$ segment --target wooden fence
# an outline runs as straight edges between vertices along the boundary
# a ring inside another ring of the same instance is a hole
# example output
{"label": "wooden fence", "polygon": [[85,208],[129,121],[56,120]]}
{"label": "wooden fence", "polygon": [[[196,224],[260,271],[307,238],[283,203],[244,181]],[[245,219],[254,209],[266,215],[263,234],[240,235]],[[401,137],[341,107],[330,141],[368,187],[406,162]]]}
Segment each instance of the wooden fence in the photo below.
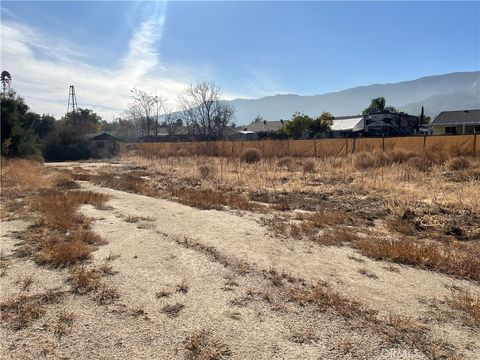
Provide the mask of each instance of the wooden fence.
{"label": "wooden fence", "polygon": [[480,152],[476,134],[472,135],[434,136],[425,136],[374,138],[316,139],[306,140],[268,140],[234,141],[186,142],[147,142],[131,144],[120,144],[121,153],[133,149],[137,149],[148,155],[157,156],[186,155],[200,155],[238,157],[245,149],[256,148],[261,152],[263,157],[282,157],[287,156],[308,157],[345,156],[364,151],[369,152],[377,150],[384,151],[391,151],[397,149],[412,151],[417,153],[442,151],[455,155],[476,155]]}

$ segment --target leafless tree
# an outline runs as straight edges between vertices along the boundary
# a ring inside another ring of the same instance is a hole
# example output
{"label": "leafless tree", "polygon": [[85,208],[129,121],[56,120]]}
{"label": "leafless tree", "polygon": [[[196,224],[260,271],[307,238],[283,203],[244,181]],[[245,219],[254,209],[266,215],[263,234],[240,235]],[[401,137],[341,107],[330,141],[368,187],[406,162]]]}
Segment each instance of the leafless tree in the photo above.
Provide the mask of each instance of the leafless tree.
{"label": "leafless tree", "polygon": [[138,89],[132,89],[131,92],[132,102],[129,106],[127,112],[131,120],[135,123],[136,127],[139,131],[139,135],[149,135],[153,134],[154,124],[154,97],[150,95],[146,92]]}
{"label": "leafless tree", "polygon": [[222,91],[214,82],[204,80],[188,86],[179,97],[179,102],[182,113],[182,117],[190,134],[198,134],[198,135],[219,137],[223,136],[225,130],[233,118],[234,108],[230,105],[221,99]]}

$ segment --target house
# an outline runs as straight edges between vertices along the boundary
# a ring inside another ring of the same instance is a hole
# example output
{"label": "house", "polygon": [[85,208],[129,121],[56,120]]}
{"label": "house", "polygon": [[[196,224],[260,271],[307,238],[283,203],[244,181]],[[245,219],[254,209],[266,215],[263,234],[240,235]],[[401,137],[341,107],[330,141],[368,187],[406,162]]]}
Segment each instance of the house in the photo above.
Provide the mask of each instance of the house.
{"label": "house", "polygon": [[332,124],[330,129],[334,137],[353,137],[357,136],[362,133],[363,133],[364,129],[364,117],[361,115],[354,116],[349,116],[333,117]]}
{"label": "house", "polygon": [[258,139],[258,135],[257,133],[253,131],[243,130],[239,130],[237,131],[227,137],[231,140],[256,140]]}
{"label": "house", "polygon": [[372,113],[365,115],[334,117],[332,122],[331,131],[333,137],[346,137],[369,136],[400,136],[413,135],[419,132],[419,117],[401,113],[384,111],[382,112]]}
{"label": "house", "polygon": [[433,135],[443,135],[466,134],[471,134],[480,133],[480,109],[473,109],[471,110],[444,111],[439,114],[432,122],[430,125]]}
{"label": "house", "polygon": [[101,133],[89,134],[88,133],[87,137],[90,143],[90,156],[93,158],[109,158],[115,155],[118,148],[117,142],[120,142],[121,140],[107,132],[99,132]]}
{"label": "house", "polygon": [[387,110],[387,111],[372,113],[364,116],[364,136],[405,136],[418,134],[420,125],[419,121],[419,117],[399,112],[391,112]]}

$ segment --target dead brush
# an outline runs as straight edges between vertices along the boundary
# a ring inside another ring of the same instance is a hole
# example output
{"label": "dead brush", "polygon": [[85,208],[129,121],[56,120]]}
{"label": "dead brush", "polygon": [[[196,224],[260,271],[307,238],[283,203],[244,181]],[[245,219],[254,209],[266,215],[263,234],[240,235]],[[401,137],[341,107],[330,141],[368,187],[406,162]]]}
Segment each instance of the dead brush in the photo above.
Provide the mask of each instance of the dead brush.
{"label": "dead brush", "polygon": [[182,309],[186,306],[180,303],[176,303],[171,305],[170,304],[166,305],[162,308],[162,312],[166,314],[169,317],[174,318],[172,317],[177,317]]}
{"label": "dead brush", "polygon": [[183,342],[184,346],[187,351],[187,359],[194,360],[220,360],[231,356],[232,353],[228,346],[219,339],[213,336],[209,331],[203,329],[201,330],[197,330],[191,333]]}
{"label": "dead brush", "polygon": [[32,295],[27,295],[22,292],[18,295],[12,297],[7,300],[0,303],[0,316],[3,323],[15,330],[19,330],[27,327],[37,319],[44,315],[43,305],[50,304],[56,304],[63,296],[63,292],[52,289],[50,289],[43,293]]}
{"label": "dead brush", "polygon": [[28,296],[21,294],[16,297],[13,297],[5,301],[0,304],[0,311],[2,322],[6,324],[15,330],[19,330],[27,327],[34,321],[44,315],[44,311],[40,305],[37,298],[32,296]]}
{"label": "dead brush", "polygon": [[24,196],[29,193],[48,188],[52,186],[52,180],[48,175],[48,171],[40,164],[42,163],[33,160],[15,159],[2,159],[1,173],[2,191],[3,195],[12,196]]}
{"label": "dead brush", "polygon": [[480,293],[476,294],[472,292],[464,291],[452,291],[450,296],[446,298],[447,303],[453,308],[459,310],[463,313],[463,318],[466,324],[477,327],[480,327]]}
{"label": "dead brush", "polygon": [[70,271],[70,275],[67,281],[71,284],[71,288],[74,293],[83,294],[94,291],[100,287],[100,276],[96,269],[88,269],[85,265],[75,267]]}
{"label": "dead brush", "polygon": [[203,164],[198,166],[198,172],[201,179],[205,180],[209,180],[214,178],[216,174],[216,169],[214,166],[206,164]]}
{"label": "dead brush", "polygon": [[462,278],[471,279],[476,281],[480,280],[480,254],[477,248],[460,249],[452,245],[444,245],[433,242],[428,243],[408,238],[404,238],[400,240],[370,239],[359,239],[352,244],[361,254],[379,260],[388,260],[393,262],[416,266],[437,271]]}
{"label": "dead brush", "polygon": [[308,286],[293,286],[285,290],[285,295],[288,301],[291,301],[303,306],[310,305],[324,309],[333,311],[346,318],[351,318],[360,315],[368,315],[369,318],[377,314],[373,313],[365,308],[359,303],[342,296],[342,295],[319,282],[316,284]]}
{"label": "dead brush", "polygon": [[243,162],[250,164],[256,163],[260,161],[262,156],[261,151],[255,148],[247,148],[241,153],[240,158]]}
{"label": "dead brush", "polygon": [[23,278],[19,278],[15,283],[16,285],[20,285],[22,290],[22,291],[26,291],[30,290],[31,285],[34,283],[34,280],[32,276],[27,276]]}
{"label": "dead brush", "polygon": [[303,171],[305,174],[308,173],[315,173],[316,169],[316,165],[314,160],[310,159],[303,161]]}
{"label": "dead brush", "polygon": [[327,231],[320,235],[315,235],[309,239],[313,241],[320,245],[325,246],[342,246],[350,244],[358,239],[358,236],[354,232],[354,231],[347,228],[339,227],[341,228],[334,228],[333,230]]}
{"label": "dead brush", "polygon": [[472,163],[469,158],[465,157],[454,157],[447,161],[446,164],[447,169],[453,171],[458,171],[465,170],[472,166]]}
{"label": "dead brush", "polygon": [[57,319],[56,323],[53,328],[54,332],[54,334],[60,341],[63,336],[70,334],[74,321],[76,318],[75,314],[71,312],[67,312],[66,310],[61,310],[57,315]]}
{"label": "dead brush", "polygon": [[178,190],[173,190],[172,195],[178,198],[182,204],[197,208],[204,210],[209,210],[213,209],[218,210],[222,210],[223,206],[228,206],[234,209],[254,211],[264,208],[261,206],[253,202],[249,201],[246,197],[232,193],[225,193],[209,189],[196,190],[194,189],[180,189]]}
{"label": "dead brush", "polygon": [[49,265],[55,267],[65,267],[70,266],[87,259],[91,258],[91,248],[85,243],[79,240],[67,241],[57,238],[53,238],[42,244],[37,252],[32,255],[36,263],[43,265]]}
{"label": "dead brush", "polygon": [[95,299],[99,305],[106,305],[110,304],[114,302],[121,297],[117,289],[109,285],[103,283],[95,297]]}
{"label": "dead brush", "polygon": [[149,196],[157,196],[158,192],[153,188],[151,184],[148,180],[141,177],[130,174],[129,173],[118,175],[110,173],[102,173],[97,175],[91,176],[90,181],[96,184],[104,187],[108,187],[113,189],[139,194]]}
{"label": "dead brush", "polygon": [[186,294],[189,290],[189,286],[187,281],[184,278],[181,283],[176,286],[176,290],[174,290],[178,293]]}

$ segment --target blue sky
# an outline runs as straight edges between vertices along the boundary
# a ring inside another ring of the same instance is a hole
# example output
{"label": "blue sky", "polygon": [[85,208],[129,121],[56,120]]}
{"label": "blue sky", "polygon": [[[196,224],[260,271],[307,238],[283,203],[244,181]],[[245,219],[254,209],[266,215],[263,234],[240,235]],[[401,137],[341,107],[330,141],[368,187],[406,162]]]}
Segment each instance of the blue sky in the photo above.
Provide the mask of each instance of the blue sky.
{"label": "blue sky", "polygon": [[62,115],[65,111],[69,84],[76,85],[79,106],[92,108],[108,120],[121,113],[129,102],[129,89],[136,87],[165,96],[174,111],[178,94],[188,83],[205,78],[213,80],[223,89],[226,98],[255,98],[280,93],[319,94],[362,85],[410,80],[423,76],[480,69],[480,2],[213,2],[125,2],[61,2],[1,2],[1,52],[2,68],[10,71],[13,77],[13,86],[27,101],[35,111]]}

